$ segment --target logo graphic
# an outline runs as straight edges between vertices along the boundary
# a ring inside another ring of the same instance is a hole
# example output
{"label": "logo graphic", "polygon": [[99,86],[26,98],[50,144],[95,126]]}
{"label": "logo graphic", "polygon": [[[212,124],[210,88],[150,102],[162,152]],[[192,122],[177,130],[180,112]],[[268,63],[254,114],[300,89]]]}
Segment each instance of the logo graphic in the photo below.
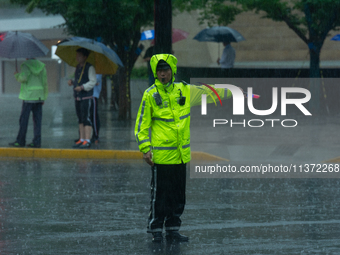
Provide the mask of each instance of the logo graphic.
{"label": "logo graphic", "polygon": [[[240,87],[229,84],[215,84],[215,89],[226,89],[231,92],[233,99],[233,115],[245,115],[245,93],[247,96],[247,105],[250,112],[255,115],[260,116],[267,116],[274,113],[278,107],[278,87],[272,87],[272,103],[270,108],[265,110],[260,110],[255,108],[253,102],[253,98],[259,98],[259,95],[253,94],[253,88],[248,86],[246,94]],[[311,99],[311,94],[309,90],[297,87],[281,87],[281,96],[280,101],[281,113],[282,117],[287,115],[287,105],[294,105],[306,116],[311,116],[312,114],[302,105],[306,103]],[[220,125],[230,124],[230,127],[237,125],[253,127],[261,127],[265,125],[265,123],[270,123],[273,128],[278,121],[282,127],[296,127],[298,123],[295,119],[286,119],[282,120],[278,119],[268,119],[263,120],[261,119],[254,119],[239,121],[223,119],[213,119],[213,127]],[[201,115],[207,115],[207,94],[201,94]],[[211,86],[202,82],[202,84],[210,89],[217,97],[220,101],[221,107],[222,105],[221,100],[216,90]],[[301,98],[289,98],[289,94],[298,94]],[[216,103],[212,93],[210,95]]]}
{"label": "logo graphic", "polygon": [[0,33],[0,42],[4,40],[6,36],[6,33]]}
{"label": "logo graphic", "polygon": [[[221,105],[222,107],[222,102],[219,95],[218,94],[214,88],[207,84],[199,82],[201,83],[201,84],[207,87],[214,92],[218,99],[219,99]],[[214,100],[214,99],[212,96],[213,100]],[[206,99],[205,102],[206,104]]]}
{"label": "logo graphic", "polygon": [[[304,115],[309,116],[313,115],[302,105],[308,102],[311,98],[311,94],[308,90],[303,88],[283,87],[281,90],[281,115],[286,115],[286,107],[288,104],[292,104],[296,106]],[[242,90],[238,87],[234,85],[228,84],[216,84],[214,88],[224,88],[230,90],[233,96],[233,115],[244,115],[244,95]],[[260,110],[256,109],[253,105],[253,96],[247,96],[247,104],[250,111],[254,114],[260,116],[269,115],[275,112],[277,108],[278,102],[278,89],[275,87],[273,87],[272,94],[272,105],[270,109],[266,110]],[[206,94],[202,94],[201,114],[206,116],[207,112],[207,107]],[[287,93],[301,93],[306,96],[303,98],[293,99],[287,98]],[[210,86],[206,84],[203,84],[212,90],[218,97],[222,106],[221,100],[216,91]],[[253,95],[253,89],[250,87],[248,87],[247,92],[248,95]]]}

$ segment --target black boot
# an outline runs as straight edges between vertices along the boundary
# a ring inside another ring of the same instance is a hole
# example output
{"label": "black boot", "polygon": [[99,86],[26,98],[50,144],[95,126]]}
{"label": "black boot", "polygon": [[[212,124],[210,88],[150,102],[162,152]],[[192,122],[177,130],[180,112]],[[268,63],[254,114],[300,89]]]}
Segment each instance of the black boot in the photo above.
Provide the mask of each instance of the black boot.
{"label": "black boot", "polygon": [[159,243],[163,241],[163,239],[162,232],[156,232],[152,233],[153,235],[152,242]]}
{"label": "black boot", "polygon": [[166,240],[169,241],[186,242],[190,239],[186,236],[179,234],[179,232],[177,231],[167,231],[166,234]]}

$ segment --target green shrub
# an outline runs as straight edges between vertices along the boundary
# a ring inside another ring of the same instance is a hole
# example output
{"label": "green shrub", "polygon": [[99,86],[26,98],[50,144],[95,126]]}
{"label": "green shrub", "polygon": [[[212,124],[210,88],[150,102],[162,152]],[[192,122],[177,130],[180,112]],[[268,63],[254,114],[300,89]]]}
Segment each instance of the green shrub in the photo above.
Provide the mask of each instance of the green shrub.
{"label": "green shrub", "polygon": [[131,74],[131,78],[146,79],[148,78],[148,72],[147,67],[140,67],[136,68],[133,68]]}

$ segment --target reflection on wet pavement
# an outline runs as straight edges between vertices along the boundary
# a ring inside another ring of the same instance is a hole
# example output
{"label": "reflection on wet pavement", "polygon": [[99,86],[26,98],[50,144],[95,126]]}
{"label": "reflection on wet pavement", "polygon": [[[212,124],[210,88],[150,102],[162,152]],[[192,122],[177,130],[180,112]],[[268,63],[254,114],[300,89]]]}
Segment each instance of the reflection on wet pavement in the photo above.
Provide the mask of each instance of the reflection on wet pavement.
{"label": "reflection on wet pavement", "polygon": [[141,161],[81,160],[39,160],[1,159],[0,176],[0,254],[164,254],[336,254],[340,253],[339,236],[340,215],[339,210],[340,198],[339,179],[187,179],[187,204],[182,219],[182,233],[190,237],[190,242],[181,244],[173,243],[152,244],[150,235],[146,233],[146,222],[149,206],[149,193],[150,169]]}

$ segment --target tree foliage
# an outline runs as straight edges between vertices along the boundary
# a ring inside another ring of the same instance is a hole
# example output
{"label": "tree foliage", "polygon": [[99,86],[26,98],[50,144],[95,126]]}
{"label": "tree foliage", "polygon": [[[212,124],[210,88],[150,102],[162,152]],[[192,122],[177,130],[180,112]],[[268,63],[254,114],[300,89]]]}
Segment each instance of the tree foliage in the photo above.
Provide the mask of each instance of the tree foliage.
{"label": "tree foliage", "polygon": [[318,47],[322,47],[324,41],[329,32],[329,31],[337,29],[340,24],[340,17],[339,13],[340,9],[340,0],[293,0],[289,1],[277,0],[231,0],[237,2],[243,6],[245,10],[255,10],[256,12],[263,11],[264,13],[263,17],[271,19],[275,21],[283,21],[307,44],[312,43]]}
{"label": "tree foliage", "polygon": [[244,10],[235,4],[230,3],[230,1],[218,0],[189,0],[185,1],[181,0],[173,0],[173,5],[180,11],[189,11],[198,10],[200,14],[199,20],[201,25],[206,22],[209,26],[218,25],[227,25],[231,23],[235,20],[235,16]]}

